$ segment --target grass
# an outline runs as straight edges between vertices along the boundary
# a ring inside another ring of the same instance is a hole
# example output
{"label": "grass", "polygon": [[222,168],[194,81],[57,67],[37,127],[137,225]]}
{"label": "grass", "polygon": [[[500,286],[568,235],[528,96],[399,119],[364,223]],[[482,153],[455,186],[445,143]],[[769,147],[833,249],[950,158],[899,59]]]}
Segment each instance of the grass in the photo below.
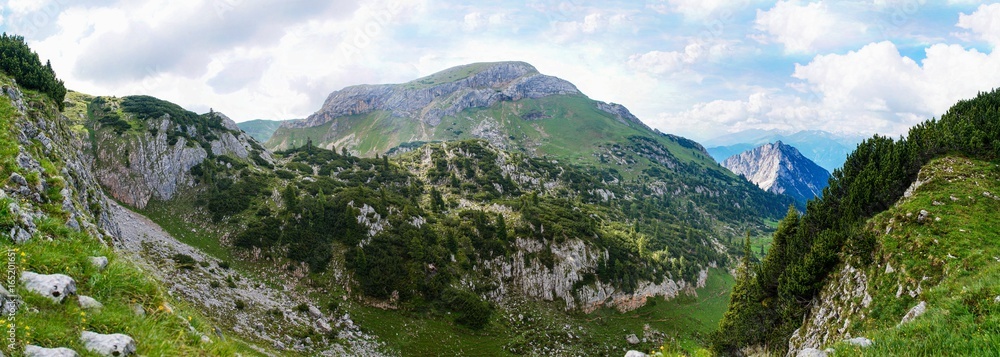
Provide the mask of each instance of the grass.
{"label": "grass", "polygon": [[661,344],[648,342],[630,347],[625,341],[625,336],[633,333],[642,338],[645,325],[664,333],[669,350],[690,354],[700,352],[705,345],[705,337],[715,330],[727,307],[729,292],[734,284],[733,278],[721,269],[711,269],[706,287],[698,290],[698,297],[682,296],[668,301],[658,298],[639,309],[626,313],[606,308],[587,315],[579,312],[567,314],[560,303],[525,302],[495,314],[489,326],[481,331],[475,331],[453,324],[451,316],[407,311],[394,311],[362,306],[347,307],[353,319],[392,348],[408,355],[435,356],[455,355],[464,356],[511,356],[516,352],[529,353],[531,343],[552,348],[551,354],[584,355],[621,355],[628,349],[648,350],[660,348]]}
{"label": "grass", "polygon": [[275,120],[266,120],[258,119],[237,123],[239,128],[261,143],[268,141],[269,139],[281,125],[283,121]]}
{"label": "grass", "polygon": [[[137,340],[138,354],[154,356],[189,355],[231,355],[235,353],[258,355],[237,340],[215,338],[211,322],[195,310],[168,297],[157,283],[97,240],[84,234],[72,231],[61,224],[53,222],[41,222],[42,232],[27,243],[15,246],[4,239],[0,246],[6,258],[14,257],[14,261],[7,267],[17,272],[31,271],[43,274],[65,274],[74,278],[79,294],[93,297],[103,304],[105,308],[95,311],[83,311],[73,295],[59,303],[19,288],[15,291],[23,297],[26,305],[20,309],[14,319],[5,316],[0,323],[12,325],[16,331],[17,351],[28,343],[47,347],[68,347],[86,356],[95,355],[86,351],[79,341],[79,335],[84,330],[102,333],[125,333]],[[105,270],[99,271],[90,264],[88,256],[108,256],[110,263]],[[202,343],[199,335],[189,331],[189,326],[213,339],[210,343]],[[136,316],[131,308],[136,303],[148,312],[145,316]],[[16,352],[7,349],[4,343],[4,353],[11,354]]]}
{"label": "grass", "polygon": [[[866,317],[851,316],[851,330],[855,336],[864,336],[874,340],[874,346],[864,350],[841,343],[834,345],[838,356],[890,356],[902,353],[924,356],[939,355],[1000,355],[1000,251],[1000,200],[984,196],[983,192],[1000,193],[1000,167],[995,163],[967,159],[959,157],[948,157],[934,160],[922,170],[921,179],[932,179],[917,190],[915,195],[869,221],[869,228],[878,234],[878,247],[875,253],[876,263],[865,270],[870,279],[868,292],[874,298]],[[929,309],[926,314],[905,325],[897,326],[903,315],[920,301],[925,301]],[[930,211],[930,218],[922,222],[917,221],[920,210]],[[922,291],[914,298],[905,293],[916,289],[918,285]],[[892,265],[895,272],[885,273],[887,263]],[[905,292],[897,299],[896,294],[901,285]]]}

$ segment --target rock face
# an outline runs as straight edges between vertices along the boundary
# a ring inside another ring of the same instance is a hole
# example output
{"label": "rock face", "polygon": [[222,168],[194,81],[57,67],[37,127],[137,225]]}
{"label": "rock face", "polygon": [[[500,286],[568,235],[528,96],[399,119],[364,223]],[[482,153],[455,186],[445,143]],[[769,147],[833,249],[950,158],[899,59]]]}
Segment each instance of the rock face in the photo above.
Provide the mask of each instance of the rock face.
{"label": "rock face", "polygon": [[[17,171],[10,174],[8,184],[0,190],[0,199],[12,198],[7,208],[15,219],[10,231],[1,232],[11,237],[17,243],[25,242],[33,237],[37,231],[35,220],[44,216],[40,206],[46,204],[58,206],[68,214],[65,224],[72,229],[86,232],[92,236],[104,239],[115,235],[118,231],[117,224],[108,218],[106,211],[108,201],[102,190],[92,189],[98,186],[93,170],[90,141],[85,132],[74,129],[72,120],[62,115],[30,115],[21,91],[15,86],[4,85],[0,91],[14,106],[12,131],[19,151],[16,157]],[[60,163],[62,168],[55,172],[40,165],[43,160]],[[57,196],[48,192],[51,181],[65,184]],[[31,184],[24,178],[36,173],[41,179],[35,184]],[[41,150],[31,150],[37,143],[41,143]]]}
{"label": "rock face", "polygon": [[62,302],[65,297],[76,293],[76,286],[75,282],[71,277],[61,274],[44,275],[26,271],[21,274],[21,279],[22,283],[27,290],[34,292],[47,297],[56,302]]}
{"label": "rock face", "polygon": [[221,131],[214,133],[216,139],[209,142],[207,148],[201,145],[189,145],[189,138],[181,137],[171,146],[167,133],[174,131],[193,131],[193,129],[181,129],[167,117],[149,121],[146,125],[156,128],[155,132],[129,133],[122,136],[110,130],[97,131],[96,159],[97,163],[95,172],[100,182],[114,198],[133,207],[144,208],[150,199],[169,200],[181,189],[192,186],[196,180],[189,171],[211,155],[230,155],[240,158],[246,159],[252,150],[249,136],[241,132],[231,120],[220,114],[224,126],[234,128],[238,131]]}
{"label": "rock face", "polygon": [[136,343],[131,337],[123,334],[100,334],[88,331],[82,331],[80,339],[86,349],[103,356],[116,357],[122,357],[131,355],[136,352]]}
{"label": "rock face", "polygon": [[804,325],[795,331],[789,341],[788,357],[795,356],[795,351],[811,348],[820,348],[825,344],[849,337],[850,316],[857,315],[859,319],[864,319],[867,308],[872,304],[872,298],[868,291],[869,278],[863,271],[859,270],[848,264],[842,267],[840,272],[834,275],[835,279],[825,286],[819,296],[819,303],[812,308]]}
{"label": "rock face", "polygon": [[[554,77],[542,75],[531,65],[521,62],[503,62],[484,64],[474,64],[450,69],[445,72],[473,71],[477,67],[486,67],[468,77],[444,83],[438,83],[445,74],[441,73],[402,85],[367,85],[353,86],[332,93],[318,112],[303,120],[284,122],[282,126],[296,128],[320,126],[338,117],[369,113],[376,110],[387,111],[398,117],[414,118],[432,126],[439,124],[442,117],[456,114],[464,109],[490,106],[499,101],[514,101],[524,98],[539,98],[556,94],[574,94],[580,92],[570,82]],[[447,104],[441,107],[434,104]]]}
{"label": "rock face", "polygon": [[[553,244],[549,248],[535,240],[518,238],[515,243],[517,251],[511,258],[499,258],[484,262],[484,267],[493,273],[496,288],[487,295],[492,300],[498,302],[509,296],[520,295],[531,298],[549,301],[563,300],[567,309],[579,309],[588,313],[605,306],[614,308],[624,312],[634,310],[645,305],[647,299],[659,296],[668,299],[675,297],[681,293],[693,293],[692,287],[703,287],[707,278],[707,270],[702,270],[699,275],[699,280],[693,284],[680,280],[664,279],[659,285],[646,281],[640,281],[632,293],[627,293],[599,280],[578,288],[574,286],[584,280],[585,274],[595,272],[599,262],[607,258],[607,251],[590,248],[580,239],[572,239],[560,244]],[[543,249],[549,249],[554,257],[552,268],[548,267],[537,259],[525,259],[529,255]]]}
{"label": "rock face", "polygon": [[795,148],[779,141],[772,144],[766,144],[727,159],[721,164],[731,171],[744,177],[766,191],[791,196],[797,201],[803,203],[822,194],[822,190],[827,186],[830,173],[804,156]]}

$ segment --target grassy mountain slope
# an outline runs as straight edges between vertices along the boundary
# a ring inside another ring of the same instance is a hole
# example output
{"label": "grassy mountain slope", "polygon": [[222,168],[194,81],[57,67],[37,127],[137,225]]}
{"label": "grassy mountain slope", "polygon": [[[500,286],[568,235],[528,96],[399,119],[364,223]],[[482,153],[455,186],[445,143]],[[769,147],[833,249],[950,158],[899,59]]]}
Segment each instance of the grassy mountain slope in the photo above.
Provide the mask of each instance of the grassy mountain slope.
{"label": "grassy mountain slope", "polygon": [[[847,284],[830,284],[822,293],[809,321],[791,341],[804,345],[810,335],[827,337],[808,342],[833,345],[839,355],[897,355],[904,353],[915,355],[1000,355],[1000,273],[1000,214],[1000,198],[992,194],[1000,190],[1000,166],[996,163],[953,156],[933,160],[921,170],[918,179],[922,184],[913,191],[913,195],[872,218],[865,225],[866,232],[874,238],[875,250],[869,255],[849,256],[844,267],[830,279]],[[864,349],[838,342],[848,336],[863,336],[875,341],[873,347]],[[901,319],[920,302],[926,303],[927,313],[900,326]],[[828,321],[817,317],[822,309],[836,311],[837,319]],[[842,293],[843,285],[854,283],[859,288],[847,294]],[[928,212],[925,218],[920,218],[922,211]]]}
{"label": "grassy mountain slope", "polygon": [[281,120],[273,120],[257,119],[237,123],[238,127],[259,142],[266,142],[280,126],[283,121]]}
{"label": "grassy mountain slope", "polygon": [[812,304],[844,262],[855,258],[870,262],[878,248],[876,237],[865,229],[866,221],[893,207],[917,178],[920,169],[936,157],[958,155],[993,163],[1000,155],[1000,91],[995,90],[955,104],[941,119],[929,121],[912,128],[906,138],[898,141],[877,136],[862,143],[848,158],[843,169],[834,172],[822,198],[809,202],[805,216],[791,211],[778,227],[766,258],[738,283],[732,297],[730,307],[714,340],[713,349],[723,353],[737,353],[740,349],[767,346],[780,353],[784,351],[790,337],[810,315]]}
{"label": "grassy mountain slope", "polygon": [[[474,106],[456,114],[443,117],[437,125],[431,125],[416,118],[375,108],[370,112],[333,118],[312,127],[281,127],[264,146],[273,149],[283,149],[302,146],[309,140],[319,147],[340,149],[345,148],[357,155],[368,157],[417,143],[424,142],[483,139],[500,148],[520,151],[536,156],[548,156],[580,164],[601,165],[601,157],[612,156],[610,145],[628,141],[629,137],[640,136],[654,140],[683,162],[692,162],[710,169],[718,169],[712,160],[699,145],[682,138],[665,136],[651,130],[633,117],[626,118],[600,108],[601,104],[577,92],[514,100],[501,100],[488,107]],[[478,63],[454,68],[414,81],[393,86],[393,90],[402,92],[429,88],[467,78],[496,64],[490,63]],[[425,110],[447,107],[466,98],[459,95],[437,99]],[[532,67],[525,76],[538,75]]]}
{"label": "grassy mountain slope", "polygon": [[[0,247],[12,280],[5,280],[5,287],[21,298],[15,315],[0,317],[0,322],[13,333],[13,351],[6,342],[0,349],[6,355],[20,356],[25,345],[30,344],[46,347],[69,347],[84,356],[94,356],[83,348],[78,336],[85,330],[103,333],[125,333],[136,339],[138,353],[144,355],[214,355],[258,355],[228,334],[220,335],[213,332],[213,324],[196,309],[170,296],[160,283],[151,279],[133,263],[108,247],[111,237],[107,230],[115,227],[104,222],[104,196],[86,185],[92,180],[77,155],[86,135],[78,121],[61,116],[55,102],[37,92],[21,88],[9,78],[0,73],[0,83],[4,88],[4,95],[0,97],[0,171],[4,176],[0,197]],[[99,310],[83,310],[74,295],[59,303],[26,290],[15,280],[25,271],[47,274],[65,274],[76,280],[77,294],[93,297],[105,306]],[[91,264],[90,256],[103,256],[109,259],[109,266],[102,271]],[[76,105],[77,93],[70,93],[66,105],[68,114]],[[25,240],[14,232],[26,232],[31,236]],[[142,317],[135,314],[136,307],[147,311]],[[26,177],[27,186],[21,185],[17,177]]]}

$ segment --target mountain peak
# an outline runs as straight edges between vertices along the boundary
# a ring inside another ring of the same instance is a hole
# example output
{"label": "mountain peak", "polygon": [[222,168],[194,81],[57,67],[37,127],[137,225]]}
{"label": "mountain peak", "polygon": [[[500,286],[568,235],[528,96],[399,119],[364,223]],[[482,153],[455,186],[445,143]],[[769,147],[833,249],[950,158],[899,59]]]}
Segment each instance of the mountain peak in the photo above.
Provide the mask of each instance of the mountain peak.
{"label": "mountain peak", "polygon": [[765,190],[776,193],[789,195],[802,203],[820,195],[827,184],[830,173],[804,156],[795,147],[785,144],[780,140],[773,143],[768,143],[729,158],[724,161],[722,165],[738,175],[742,175],[750,181]]}

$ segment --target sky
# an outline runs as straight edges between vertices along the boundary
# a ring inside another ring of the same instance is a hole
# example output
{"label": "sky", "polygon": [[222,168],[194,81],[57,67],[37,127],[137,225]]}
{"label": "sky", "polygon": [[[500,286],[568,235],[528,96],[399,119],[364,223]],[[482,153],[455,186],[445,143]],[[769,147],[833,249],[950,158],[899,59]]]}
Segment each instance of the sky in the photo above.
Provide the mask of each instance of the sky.
{"label": "sky", "polygon": [[318,110],[330,92],[352,85],[406,82],[450,67],[473,62],[516,60],[530,62],[543,73],[567,79],[592,99],[623,104],[647,124],[662,131],[701,140],[748,129],[811,130],[866,136],[876,133],[898,137],[911,126],[944,113],[954,102],[1000,86],[1000,4],[995,1],[858,0],[836,1],[682,0],[585,1],[575,0],[447,1],[425,0],[0,0],[0,30],[24,36],[43,61],[48,59],[68,88],[93,95],[153,95],[198,112],[221,111],[235,120],[304,118]]}

